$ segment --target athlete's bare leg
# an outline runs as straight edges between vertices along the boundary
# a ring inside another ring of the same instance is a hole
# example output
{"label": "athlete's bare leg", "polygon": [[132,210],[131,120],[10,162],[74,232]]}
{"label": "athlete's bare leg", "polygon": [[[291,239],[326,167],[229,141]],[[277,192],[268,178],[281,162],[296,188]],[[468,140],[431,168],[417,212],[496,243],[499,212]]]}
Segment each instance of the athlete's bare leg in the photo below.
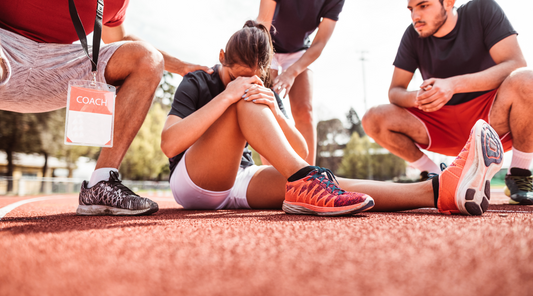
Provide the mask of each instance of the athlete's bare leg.
{"label": "athlete's bare leg", "polygon": [[155,91],[162,78],[164,63],[162,55],[152,46],[143,42],[128,42],[118,48],[109,61],[105,73],[105,77],[107,82],[112,85],[119,86],[116,97],[115,114],[114,135],[112,148],[103,148],[97,162],[96,169],[104,167],[108,167],[119,168],[121,162],[126,152],[141,126],[151,105]]}
{"label": "athlete's bare leg", "polygon": [[[397,211],[429,207],[434,207],[434,199],[432,181],[406,184],[390,183],[376,181],[358,180],[338,178],[340,187],[344,190],[366,193],[374,199],[376,205],[369,211]],[[286,179],[274,167],[268,166],[257,172],[249,184],[247,192],[247,201],[251,208],[256,209],[273,208],[277,209],[281,208],[284,199]]]}
{"label": "athlete's bare leg", "polygon": [[365,132],[371,137],[380,145],[394,154],[409,162],[415,162],[423,156],[423,152],[414,144],[417,143],[425,145],[429,144],[429,138],[425,129],[422,123],[405,109],[392,104],[387,104],[374,107],[369,110],[362,119],[362,122]]}
{"label": "athlete's bare leg", "polygon": [[528,153],[533,151],[533,135],[532,131],[533,121],[533,71],[529,69],[523,68],[514,71],[505,79],[500,88],[489,116],[490,123],[497,133],[501,136],[510,131],[513,138],[513,145],[517,150]]}
{"label": "athlete's bare leg", "polygon": [[185,158],[187,169],[192,181],[197,185],[207,190],[218,191],[228,190],[233,186],[246,141],[259,153],[264,156],[279,170],[285,181],[300,169],[308,165],[292,148],[268,106],[256,104],[242,100],[229,107],[226,111],[189,149]]}

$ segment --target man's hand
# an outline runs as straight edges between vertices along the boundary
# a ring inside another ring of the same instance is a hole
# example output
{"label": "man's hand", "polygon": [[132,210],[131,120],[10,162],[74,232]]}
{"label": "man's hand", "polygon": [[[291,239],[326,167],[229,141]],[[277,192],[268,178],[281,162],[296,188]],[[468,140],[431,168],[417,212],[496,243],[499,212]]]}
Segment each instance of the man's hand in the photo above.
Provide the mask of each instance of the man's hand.
{"label": "man's hand", "polygon": [[286,90],[285,94],[284,94],[283,98],[285,98],[289,92],[291,88],[294,83],[294,81],[297,76],[289,69],[285,71],[275,78],[273,82],[273,87],[271,88],[279,94],[284,90]]}
{"label": "man's hand", "polygon": [[[185,62],[169,54],[162,50],[158,49],[163,56],[165,63],[165,70],[169,72],[175,73],[184,76],[189,72],[193,72],[198,70],[202,70],[210,74],[214,73],[212,69],[205,66],[198,65]],[[120,25],[115,27],[103,26],[102,33],[102,39],[104,43],[109,44],[113,42],[129,40],[130,41],[143,41],[142,39],[132,34],[128,34],[124,25],[125,24]]]}
{"label": "man's hand", "polygon": [[421,88],[418,92],[416,98],[416,104],[419,109],[425,112],[432,112],[436,111],[440,109],[451,99],[455,92],[454,85],[450,79],[444,79],[430,78],[432,79],[425,80],[420,87]]}
{"label": "man's hand", "polygon": [[[199,70],[201,70],[209,74],[213,74],[213,69],[210,68],[205,66],[185,62],[175,58],[170,58],[168,54],[168,60],[172,61],[168,63],[166,59],[165,62],[165,70],[174,73],[184,76],[188,73],[193,72]],[[165,57],[166,52],[163,56]]]}

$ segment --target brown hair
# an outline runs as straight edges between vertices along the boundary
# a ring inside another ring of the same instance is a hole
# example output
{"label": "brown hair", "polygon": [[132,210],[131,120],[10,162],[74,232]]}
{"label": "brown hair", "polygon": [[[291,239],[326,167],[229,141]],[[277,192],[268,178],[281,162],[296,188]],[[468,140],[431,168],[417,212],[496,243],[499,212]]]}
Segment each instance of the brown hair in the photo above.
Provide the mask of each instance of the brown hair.
{"label": "brown hair", "polygon": [[260,71],[262,79],[266,87],[270,87],[270,65],[273,55],[273,45],[270,33],[264,25],[253,20],[248,20],[242,28],[231,36],[226,46],[225,51],[224,66],[230,67],[237,64],[254,68],[258,67]]}

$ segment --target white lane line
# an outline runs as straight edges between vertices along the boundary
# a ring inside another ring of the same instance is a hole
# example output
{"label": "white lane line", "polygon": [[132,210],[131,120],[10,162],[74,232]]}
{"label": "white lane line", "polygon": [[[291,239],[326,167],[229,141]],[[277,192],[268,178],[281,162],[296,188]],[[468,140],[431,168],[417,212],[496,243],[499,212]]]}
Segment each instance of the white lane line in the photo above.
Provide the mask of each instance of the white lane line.
{"label": "white lane line", "polygon": [[48,196],[46,197],[41,197],[23,200],[9,205],[2,208],[0,208],[0,220],[7,214],[14,209],[25,204],[40,201],[50,200],[61,199],[66,199],[71,198],[73,197],[65,196]]}
{"label": "white lane line", "polygon": [[[533,214],[533,211],[522,211],[504,210],[488,210],[485,212],[502,213],[529,213]],[[420,208],[417,210],[426,210],[437,211],[437,209],[435,208]]]}
{"label": "white lane line", "polygon": [[[72,197],[66,196],[49,196],[47,197],[41,197],[24,200],[8,205],[2,208],[0,208],[0,220],[11,211],[18,207],[23,205],[29,203],[48,200],[63,199],[74,198],[71,196]],[[152,200],[173,202],[175,200],[172,198],[151,198]],[[79,198],[76,195],[75,198]]]}
{"label": "white lane line", "polygon": [[501,210],[489,210],[485,212],[503,213],[533,213],[533,211],[517,211]]}

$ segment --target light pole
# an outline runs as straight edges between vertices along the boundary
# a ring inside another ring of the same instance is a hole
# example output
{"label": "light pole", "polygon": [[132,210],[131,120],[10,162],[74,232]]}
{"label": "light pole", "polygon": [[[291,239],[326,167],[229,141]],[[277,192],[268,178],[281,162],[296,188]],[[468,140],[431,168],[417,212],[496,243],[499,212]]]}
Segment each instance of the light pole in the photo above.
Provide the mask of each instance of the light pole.
{"label": "light pole", "polygon": [[[366,96],[366,83],[365,62],[367,59],[366,60],[365,55],[369,52],[364,50],[359,52],[361,56],[360,59],[362,65],[363,89],[363,97],[365,113],[368,111]],[[370,147],[370,143],[367,141],[366,147],[367,153],[367,165],[368,179],[372,180],[373,179],[373,175],[371,163]]]}

